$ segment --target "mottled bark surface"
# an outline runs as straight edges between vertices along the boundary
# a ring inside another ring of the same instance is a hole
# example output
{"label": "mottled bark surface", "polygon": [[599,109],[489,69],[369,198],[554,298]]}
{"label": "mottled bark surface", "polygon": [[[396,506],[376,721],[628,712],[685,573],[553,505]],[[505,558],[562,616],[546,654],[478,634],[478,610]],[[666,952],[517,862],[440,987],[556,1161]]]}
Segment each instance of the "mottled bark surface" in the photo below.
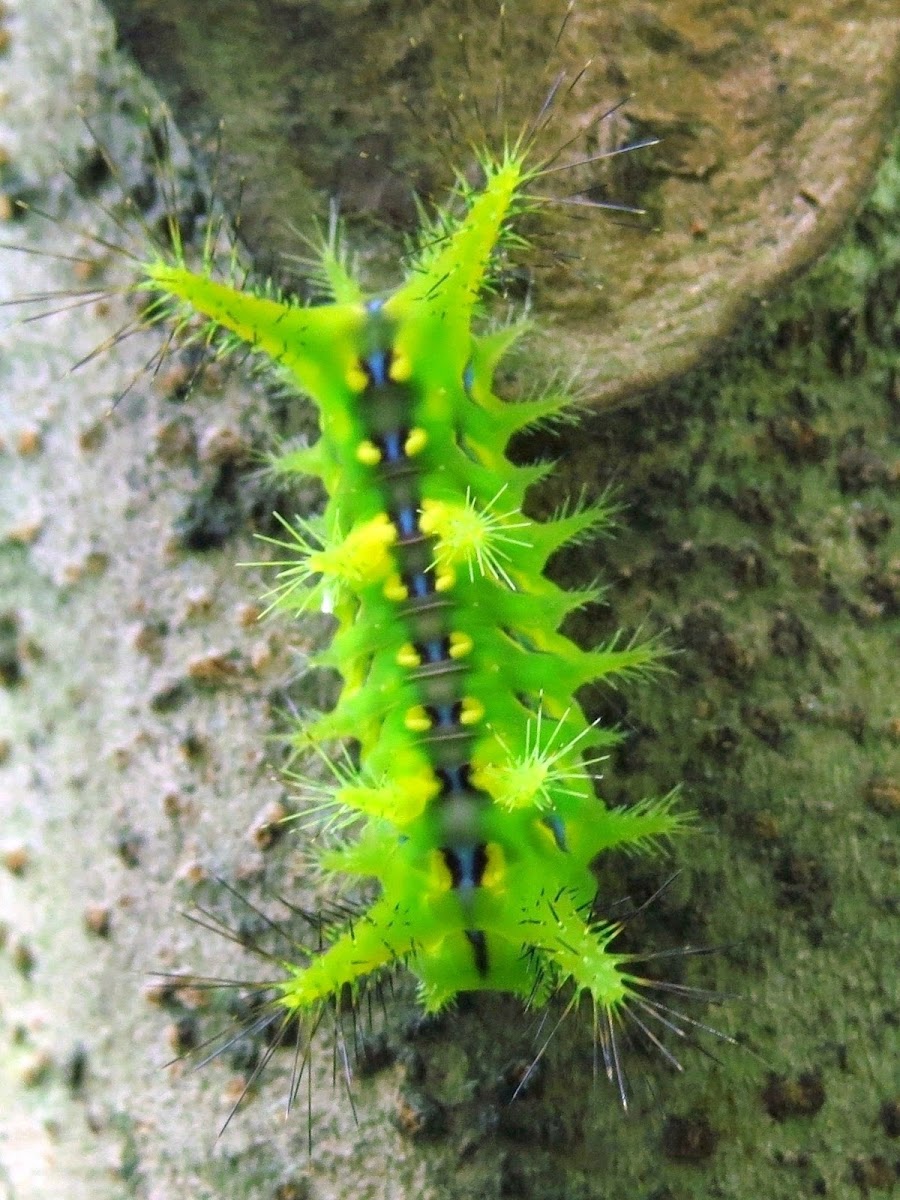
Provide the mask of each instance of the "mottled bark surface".
{"label": "mottled bark surface", "polygon": [[243,181],[244,234],[256,254],[296,253],[295,226],[336,199],[366,245],[371,267],[392,274],[402,238],[416,222],[415,196],[441,196],[455,168],[474,172],[473,146],[531,126],[547,94],[559,83],[538,146],[560,167],[652,134],[662,140],[652,149],[548,176],[535,192],[644,206],[648,216],[598,224],[595,212],[562,206],[545,213],[529,229],[537,244],[528,276],[514,273],[509,283],[528,294],[553,337],[550,361],[564,371],[576,370],[591,404],[609,403],[695,364],[773,285],[801,269],[832,240],[869,180],[893,111],[900,60],[900,20],[894,0],[759,0],[751,6],[680,0],[612,4],[589,0],[508,0],[502,20],[499,3],[472,0],[112,0],[123,41],[162,89],[187,131],[211,142],[219,119],[226,121],[228,177]]}
{"label": "mottled bark surface", "polygon": [[[514,1001],[479,997],[437,1023],[418,1022],[412,989],[400,984],[366,1058],[373,1071],[353,1085],[357,1123],[342,1087],[333,1088],[327,1038],[315,1061],[311,1160],[304,1103],[284,1122],[291,1055],[283,1055],[220,1139],[216,1139],[255,1048],[194,1073],[162,1066],[176,1049],[228,1019],[203,1013],[200,995],[169,1006],[146,984],[149,971],[186,969],[249,977],[272,970],[178,915],[201,904],[237,909],[216,876],[257,898],[275,891],[313,907],[330,896],[304,867],[303,836],[290,828],[269,847],[254,824],[267,805],[297,803],[274,772],[285,708],[326,702],[329,682],[302,670],[324,628],[255,622],[262,573],[233,564],[262,555],[251,535],[270,528],[269,511],[310,502],[273,496],[257,465],[275,431],[307,420],[232,370],[213,368],[186,398],[187,365],[175,357],[154,380],[140,370],[159,342],[142,332],[68,376],[65,371],[135,314],[115,296],[2,332],[0,419],[0,1188],[16,1200],[144,1198],[547,1197],[569,1200],[887,1195],[897,1179],[898,928],[898,519],[900,151],[894,146],[868,199],[834,250],[788,291],[754,308],[730,342],[691,373],[611,413],[593,415],[563,439],[531,438],[521,454],[558,454],[561,466],[537,510],[579,490],[616,485],[624,507],[616,540],[581,548],[556,564],[562,578],[610,581],[610,610],[584,614],[577,632],[593,640],[621,627],[662,634],[673,649],[670,673],[621,695],[592,694],[591,709],[629,732],[601,785],[609,803],[628,803],[681,782],[699,828],[665,859],[601,863],[601,891],[613,916],[643,903],[676,867],[681,872],[626,930],[629,947],[676,954],[647,963],[648,973],[735,995],[719,1006],[675,1004],[747,1045],[715,1048],[720,1064],[678,1044],[684,1074],[669,1073],[654,1052],[628,1057],[633,1110],[624,1118],[609,1087],[592,1081],[590,1014],[571,1015],[556,1033],[532,1085],[511,1105],[507,1096],[546,1036]],[[149,161],[136,130],[142,84],[110,53],[111,32],[87,4],[55,12],[48,0],[7,16],[4,190],[60,212],[64,223],[5,220],[2,240],[96,259],[95,267],[14,253],[0,259],[3,297],[127,278],[128,262],[93,248],[81,230],[90,222],[119,239],[97,205],[115,193],[74,113],[83,102],[108,137],[127,183],[154,210]],[[540,329],[509,375],[530,380],[543,356]],[[716,949],[710,956],[682,956],[684,945]]]}

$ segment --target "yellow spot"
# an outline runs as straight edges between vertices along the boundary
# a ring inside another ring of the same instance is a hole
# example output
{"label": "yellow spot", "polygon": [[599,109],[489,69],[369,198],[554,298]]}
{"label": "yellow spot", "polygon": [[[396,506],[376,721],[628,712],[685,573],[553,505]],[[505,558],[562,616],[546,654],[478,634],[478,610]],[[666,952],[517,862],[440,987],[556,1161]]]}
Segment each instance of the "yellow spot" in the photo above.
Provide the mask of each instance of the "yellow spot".
{"label": "yellow spot", "polygon": [[492,891],[497,891],[501,889],[506,870],[505,860],[502,848],[499,843],[488,843],[486,849],[487,863],[481,879],[481,886]]}
{"label": "yellow spot", "polygon": [[460,718],[460,723],[465,726],[477,724],[483,718],[485,710],[484,705],[477,699],[473,697],[467,697],[462,700]]}
{"label": "yellow spot", "polygon": [[452,589],[456,581],[455,571],[445,569],[438,572],[435,582],[435,590],[438,592],[445,592]]}
{"label": "yellow spot", "polygon": [[396,661],[399,666],[407,668],[414,668],[421,665],[421,658],[414,646],[410,643],[405,643],[396,655]]}
{"label": "yellow spot", "polygon": [[362,393],[368,385],[368,378],[364,371],[357,365],[353,365],[348,370],[345,377],[345,381],[349,389],[355,393]]}
{"label": "yellow spot", "polygon": [[406,777],[395,785],[398,795],[404,803],[404,812],[408,812],[410,820],[420,815],[430,801],[439,794],[441,787],[437,779],[429,769],[424,769],[414,775]]}
{"label": "yellow spot", "polygon": [[382,454],[378,447],[370,440],[364,440],[358,446],[356,452],[356,457],[359,462],[367,466],[375,466],[381,462]]}
{"label": "yellow spot", "polygon": [[399,575],[395,573],[389,578],[384,587],[383,592],[385,598],[394,602],[402,602],[408,598],[408,589],[403,583]]}
{"label": "yellow spot", "polygon": [[377,582],[387,576],[392,564],[388,548],[396,541],[397,531],[386,514],[380,514],[355,528],[342,542],[327,544],[320,550],[309,555],[310,570],[342,580],[352,586],[357,586]]}
{"label": "yellow spot", "polygon": [[402,383],[407,381],[411,378],[412,372],[412,367],[408,356],[402,352],[395,352],[389,368],[389,376],[391,380],[398,383]]}
{"label": "yellow spot", "polygon": [[491,789],[490,784],[494,767],[492,763],[488,763],[483,765],[475,765],[471,772],[470,779],[472,786],[478,790],[486,792],[496,799]]}
{"label": "yellow spot", "polygon": [[419,527],[424,534],[433,534],[440,533],[440,527],[443,522],[448,505],[440,501],[425,499],[422,503],[419,521]]}
{"label": "yellow spot", "polygon": [[453,885],[452,875],[442,854],[436,850],[432,850],[429,855],[429,880],[431,885],[429,890],[436,892],[446,892],[451,890]]}
{"label": "yellow spot", "polygon": [[412,457],[420,453],[427,443],[428,436],[425,430],[420,427],[415,427],[410,432],[404,443],[404,452],[407,457]]}
{"label": "yellow spot", "polygon": [[410,708],[407,712],[404,719],[404,725],[409,731],[418,733],[427,731],[431,728],[432,724],[431,720],[425,710],[421,705],[417,705]]}
{"label": "yellow spot", "polygon": [[474,644],[473,639],[467,633],[455,631],[450,633],[449,641],[450,643],[450,657],[454,659],[459,659],[464,657],[472,651]]}

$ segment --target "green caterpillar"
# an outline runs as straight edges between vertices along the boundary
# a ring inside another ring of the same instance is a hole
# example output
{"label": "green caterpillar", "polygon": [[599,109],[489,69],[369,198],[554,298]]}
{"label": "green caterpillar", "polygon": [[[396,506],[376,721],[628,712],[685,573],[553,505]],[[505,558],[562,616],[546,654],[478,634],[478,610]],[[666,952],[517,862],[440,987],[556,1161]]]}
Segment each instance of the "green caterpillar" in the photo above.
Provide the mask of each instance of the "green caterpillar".
{"label": "green caterpillar", "polygon": [[476,335],[472,327],[495,252],[528,202],[527,188],[541,172],[520,143],[482,161],[483,189],[462,188],[463,216],[444,210],[424,232],[407,280],[388,297],[367,298],[332,244],[322,255],[333,302],[313,307],[243,290],[188,268],[181,253],[144,262],[142,287],[176,320],[195,312],[280,365],[320,410],[321,438],[311,447],[284,457],[281,471],[319,477],[330,498],[317,525],[285,523],[278,604],[293,612],[315,603],[334,611],[338,633],[318,662],[337,669],[344,681],[337,707],[301,733],[316,744],[349,737],[359,743],[359,766],[341,776],[329,803],[355,820],[356,836],[320,856],[324,870],[376,880],[381,894],[365,914],[304,965],[286,962],[276,1001],[286,1015],[307,1014],[377,972],[402,964],[416,976],[424,1010],[437,1012],[463,991],[509,991],[537,1006],[571,981],[576,998],[586,992],[607,1031],[641,985],[628,956],[611,949],[618,927],[591,918],[598,883],[590,866],[604,849],[650,845],[684,827],[669,798],[609,811],[596,797],[586,754],[616,740],[586,719],[574,695],[587,682],[640,670],[654,659],[647,644],[582,650],[557,631],[566,614],[597,596],[593,589],[566,592],[542,574],[556,549],[604,523],[605,505],[581,505],[541,525],[521,513],[526,490],[547,468],[514,466],[503,453],[513,433],[559,412],[571,399],[558,391],[521,403],[504,403],[492,391],[494,369],[522,326]]}
{"label": "green caterpillar", "polygon": [[[295,745],[321,751],[336,782],[317,804],[347,836],[315,854],[323,872],[373,882],[379,894],[365,913],[314,919],[325,945],[309,952],[284,933],[300,963],[280,956],[281,977],[256,986],[265,1006],[253,1029],[278,1024],[278,1041],[296,1027],[307,1044],[329,1005],[336,1011],[381,975],[403,965],[416,979],[423,1010],[437,1013],[465,991],[511,992],[537,1008],[565,989],[572,1009],[587,995],[608,1074],[626,1097],[614,1032],[625,1017],[676,1066],[647,1021],[686,1037],[686,1026],[707,1029],[650,997],[633,955],[615,949],[618,924],[595,917],[597,857],[610,848],[651,849],[691,823],[671,795],[610,811],[596,795],[592,768],[619,734],[587,719],[575,696],[584,684],[649,669],[658,655],[651,643],[580,648],[558,631],[568,614],[600,597],[596,585],[567,592],[543,574],[548,561],[561,546],[600,531],[611,516],[607,502],[576,503],[540,524],[522,511],[527,489],[547,475],[547,465],[516,466],[505,455],[514,433],[558,417],[573,404],[571,395],[558,388],[520,402],[501,401],[492,388],[497,365],[526,327],[524,322],[489,328],[480,303],[508,250],[526,246],[518,221],[542,202],[530,190],[542,176],[561,169],[533,153],[539,119],[499,154],[480,153],[481,187],[470,186],[461,174],[450,202],[423,219],[405,281],[392,294],[368,296],[349,270],[333,227],[320,250],[315,274],[329,301],[311,306],[241,280],[233,252],[223,278],[219,270],[220,218],[210,218],[199,266],[191,266],[174,207],[169,210],[167,245],[123,254],[136,274],[124,290],[143,301],[138,325],[169,325],[166,347],[182,334],[229,349],[241,343],[271,362],[318,407],[321,436],[313,445],[283,453],[274,465],[281,477],[315,476],[329,495],[321,518],[281,520],[277,583],[273,605],[295,614],[314,606],[335,615],[338,631],[315,663],[338,671],[344,682],[336,707],[295,732]],[[337,758],[327,747],[350,740],[359,751]],[[115,177],[115,163],[96,142]]]}

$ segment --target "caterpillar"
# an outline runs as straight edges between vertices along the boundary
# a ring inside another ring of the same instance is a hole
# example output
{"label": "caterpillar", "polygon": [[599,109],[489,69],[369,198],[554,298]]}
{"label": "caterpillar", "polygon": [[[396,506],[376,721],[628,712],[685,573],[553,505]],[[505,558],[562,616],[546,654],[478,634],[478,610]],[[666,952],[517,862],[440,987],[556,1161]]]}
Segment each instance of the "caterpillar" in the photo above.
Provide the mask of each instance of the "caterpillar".
{"label": "caterpillar", "polygon": [[496,155],[481,153],[482,186],[457,188],[458,217],[449,206],[424,225],[405,282],[389,295],[366,296],[332,237],[321,251],[320,276],[330,289],[330,302],[312,307],[219,281],[176,254],[145,261],[140,284],[171,321],[201,317],[275,362],[316,405],[321,423],[318,442],[280,458],[278,472],[319,478],[329,496],[325,512],[313,521],[282,519],[273,606],[293,614],[319,607],[337,619],[333,642],[316,660],[344,679],[337,706],[293,735],[296,745],[356,742],[359,758],[348,765],[327,754],[336,784],[319,805],[352,835],[318,854],[318,867],[331,874],[376,881],[378,899],[301,964],[287,962],[270,1004],[287,1024],[299,1015],[315,1026],[323,1006],[399,964],[415,975],[422,1009],[433,1014],[467,991],[503,990],[539,1007],[563,987],[588,997],[609,1072],[617,1073],[614,1027],[624,1012],[664,1020],[628,955],[615,951],[616,925],[591,916],[598,886],[590,864],[611,847],[647,848],[685,827],[672,794],[625,809],[607,809],[596,796],[590,769],[618,735],[587,720],[575,696],[584,684],[644,671],[656,658],[651,643],[580,648],[558,631],[567,614],[598,597],[595,587],[566,592],[543,573],[556,550],[603,527],[610,513],[605,502],[577,504],[541,524],[524,514],[525,494],[548,468],[513,465],[504,452],[515,432],[558,416],[572,399],[557,389],[520,403],[500,401],[491,384],[498,362],[522,331],[521,323],[478,334],[472,330],[496,249],[510,239],[542,169],[525,135]]}
{"label": "caterpillar", "polygon": [[[316,805],[327,822],[349,834],[315,855],[324,873],[374,883],[378,894],[371,906],[343,921],[328,914],[319,923],[326,946],[281,959],[279,977],[266,983],[263,1015],[279,1040],[295,1029],[305,1043],[324,1014],[398,966],[414,975],[423,1011],[436,1014],[465,992],[510,992],[535,1009],[567,990],[571,1009],[586,997],[607,1073],[626,1099],[615,1029],[627,1019],[653,1044],[675,1022],[630,954],[616,948],[619,925],[596,916],[598,855],[614,848],[649,850],[690,824],[671,794],[624,809],[608,809],[596,795],[592,768],[620,735],[588,719],[576,698],[582,685],[650,670],[659,655],[653,643],[609,644],[583,650],[558,630],[569,614],[600,597],[596,585],[567,593],[544,572],[557,549],[601,531],[611,516],[607,502],[574,503],[543,524],[526,515],[526,492],[548,472],[548,465],[515,466],[506,451],[515,433],[570,414],[573,396],[561,388],[514,402],[499,399],[493,381],[498,365],[527,325],[484,327],[480,302],[507,247],[518,245],[520,222],[541,203],[532,190],[548,169],[528,129],[497,153],[481,151],[477,187],[461,177],[451,201],[422,223],[404,281],[393,292],[369,296],[351,272],[334,226],[320,248],[317,279],[328,300],[315,306],[239,280],[236,268],[219,277],[211,242],[193,267],[173,219],[167,246],[140,259],[131,292],[144,300],[142,322],[185,330],[201,319],[201,340],[223,335],[272,361],[319,410],[320,440],[282,454],[273,467],[282,479],[318,478],[329,498],[318,519],[281,518],[282,533],[275,538],[277,582],[270,606],[294,615],[318,607],[337,621],[333,642],[316,659],[344,680],[337,706],[293,733],[296,749],[318,747],[336,782]],[[350,740],[358,748],[352,757],[329,749]]]}

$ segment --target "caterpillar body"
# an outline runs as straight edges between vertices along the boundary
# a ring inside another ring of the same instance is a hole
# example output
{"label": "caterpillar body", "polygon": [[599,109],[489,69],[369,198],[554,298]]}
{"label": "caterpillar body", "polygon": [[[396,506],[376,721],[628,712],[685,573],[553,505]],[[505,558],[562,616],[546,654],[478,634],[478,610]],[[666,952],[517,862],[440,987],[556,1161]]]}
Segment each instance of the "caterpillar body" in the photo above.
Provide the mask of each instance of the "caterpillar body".
{"label": "caterpillar body", "polygon": [[319,856],[324,870],[377,881],[379,896],[369,909],[304,964],[286,963],[275,1001],[285,1015],[308,1014],[373,974],[402,963],[416,976],[424,1009],[437,1012],[461,992],[486,989],[512,992],[537,1005],[567,983],[589,996],[606,1035],[640,984],[627,955],[614,952],[616,926],[591,917],[598,884],[590,866],[601,852],[615,846],[647,846],[681,829],[670,796],[626,810],[607,810],[594,792],[590,755],[616,738],[587,720],[574,695],[587,682],[641,670],[655,657],[648,644],[580,649],[557,630],[567,614],[597,596],[593,589],[567,593],[542,573],[556,549],[605,523],[604,503],[579,505],[540,525],[521,512],[526,491],[548,468],[514,466],[503,453],[514,432],[558,414],[571,398],[557,391],[520,403],[504,403],[492,391],[493,370],[522,327],[514,325],[476,336],[472,327],[495,250],[527,202],[527,188],[540,173],[520,143],[482,161],[483,189],[463,189],[464,215],[440,214],[440,234],[427,230],[406,282],[388,296],[366,297],[332,242],[323,252],[322,272],[330,284],[332,302],[313,307],[240,289],[190,268],[179,254],[144,262],[142,286],[170,315],[198,314],[279,364],[319,408],[321,436],[314,445],[283,457],[281,471],[318,476],[330,497],[320,522],[284,522],[277,604],[294,612],[315,604],[334,612],[339,629],[318,663],[337,669],[344,681],[337,707],[297,735],[301,743],[353,739],[359,744],[359,765],[341,772],[329,804],[355,823],[355,836]]}
{"label": "caterpillar body", "polygon": [[[488,990],[512,993],[536,1008],[564,990],[573,1009],[586,996],[608,1075],[626,1100],[615,1030],[626,1017],[653,1046],[663,1049],[653,1027],[686,1036],[699,1024],[655,1000],[633,954],[617,949],[618,923],[598,917],[597,857],[609,849],[649,850],[690,825],[672,794],[611,810],[597,796],[592,768],[620,735],[587,718],[576,697],[582,685],[649,670],[659,656],[653,643],[611,643],[584,650],[559,631],[568,614],[600,598],[597,585],[566,591],[544,572],[557,549],[603,530],[611,514],[606,500],[568,505],[543,524],[525,514],[526,492],[549,472],[547,464],[515,465],[505,453],[515,433],[566,415],[574,399],[558,387],[520,401],[501,400],[493,388],[496,369],[527,323],[489,327],[480,302],[507,247],[521,247],[518,220],[541,202],[530,193],[547,168],[534,152],[533,127],[498,154],[480,153],[480,187],[459,179],[452,201],[424,220],[405,280],[391,293],[368,295],[350,270],[333,227],[321,247],[316,276],[328,299],[312,306],[241,279],[232,255],[223,278],[219,268],[218,222],[211,218],[200,264],[192,265],[173,211],[165,246],[126,256],[138,275],[125,289],[142,300],[141,324],[166,323],[173,331],[224,345],[243,344],[274,364],[318,409],[320,436],[313,444],[284,452],[273,465],[281,478],[317,477],[329,501],[320,518],[279,518],[273,606],[294,614],[316,607],[334,615],[338,630],[315,661],[344,680],[336,707],[295,730],[297,749],[318,748],[336,782],[315,804],[345,836],[313,851],[317,869],[377,887],[375,902],[351,918],[323,915],[314,921],[325,943],[311,952],[285,934],[296,955],[275,954],[281,973],[256,987],[266,1012],[254,1011],[254,1028],[275,1024],[277,1043],[293,1031],[307,1044],[329,1006],[337,1010],[380,976],[402,965],[415,977],[424,1011],[437,1013],[462,993]],[[336,754],[329,747],[349,741],[358,752]]]}

